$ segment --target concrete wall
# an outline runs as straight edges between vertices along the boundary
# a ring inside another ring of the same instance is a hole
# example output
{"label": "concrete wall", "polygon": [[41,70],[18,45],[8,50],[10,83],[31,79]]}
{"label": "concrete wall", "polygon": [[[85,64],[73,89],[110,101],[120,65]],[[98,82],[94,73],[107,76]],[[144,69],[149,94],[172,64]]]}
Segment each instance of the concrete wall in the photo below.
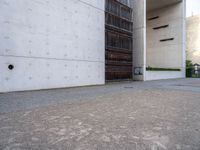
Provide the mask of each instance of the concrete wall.
{"label": "concrete wall", "polygon": [[[90,85],[104,84],[105,80],[104,73],[105,75],[105,64],[104,17],[104,0],[94,0],[13,0],[0,0],[0,57],[0,92],[44,89],[55,88]],[[12,71],[8,69],[8,64],[13,64],[14,68]]]}
{"label": "concrete wall", "polygon": [[[146,67],[146,0],[132,0],[133,14],[133,79],[136,80],[144,80]],[[139,70],[142,74],[140,75],[134,73],[137,72],[138,72]]]}
{"label": "concrete wall", "polygon": [[183,73],[180,71],[147,71],[146,74],[146,79],[145,79],[146,81],[151,80],[155,80],[168,79],[181,78],[183,77]]}
{"label": "concrete wall", "polygon": [[197,16],[194,16],[187,18],[187,59],[193,61],[191,62],[196,63],[200,64],[200,15],[195,15]]}
{"label": "concrete wall", "polygon": [[[183,35],[182,16],[183,18],[182,9],[182,3],[178,3],[168,7],[152,11],[147,13],[147,18],[151,18],[155,16],[159,16],[159,18],[154,20],[148,20],[147,23],[147,66],[155,67],[172,68],[182,68],[182,47],[183,41],[182,39]],[[163,26],[164,25],[169,25],[169,27],[164,28],[156,30],[152,29],[155,27]],[[160,42],[161,39],[166,39],[169,38],[174,38],[174,40],[172,41]]]}
{"label": "concrete wall", "polygon": [[[178,3],[165,7],[148,12],[147,13],[147,47],[146,52],[147,50],[146,59],[147,63],[146,66],[149,67],[147,66],[158,68],[178,68],[182,70],[181,72],[159,72],[157,71],[153,73],[154,72],[148,71],[146,73],[146,80],[163,79],[174,78],[185,77],[185,1],[181,1],[183,2]],[[152,28],[158,27],[164,25],[169,25],[168,27],[155,30]],[[159,41],[163,39],[168,39],[169,38],[173,38],[175,39],[171,41],[161,42]],[[156,16],[159,16],[159,19],[149,20],[148,19]]]}

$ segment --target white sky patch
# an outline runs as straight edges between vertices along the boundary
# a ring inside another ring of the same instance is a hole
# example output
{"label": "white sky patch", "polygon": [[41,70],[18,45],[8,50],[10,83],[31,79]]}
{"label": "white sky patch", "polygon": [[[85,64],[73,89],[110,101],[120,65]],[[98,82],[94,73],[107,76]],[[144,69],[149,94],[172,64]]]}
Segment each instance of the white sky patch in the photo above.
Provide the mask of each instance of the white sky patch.
{"label": "white sky patch", "polygon": [[187,17],[191,17],[189,16],[200,14],[200,0],[186,0],[187,2]]}

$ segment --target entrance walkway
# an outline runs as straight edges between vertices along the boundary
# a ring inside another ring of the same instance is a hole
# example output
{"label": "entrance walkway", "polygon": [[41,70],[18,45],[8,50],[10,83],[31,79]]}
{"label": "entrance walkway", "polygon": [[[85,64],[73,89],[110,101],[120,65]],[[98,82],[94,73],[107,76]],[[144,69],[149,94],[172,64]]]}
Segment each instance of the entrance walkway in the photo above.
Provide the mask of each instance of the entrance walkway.
{"label": "entrance walkway", "polygon": [[172,89],[191,91],[196,92],[200,92],[200,79],[176,79],[174,80],[162,80],[158,81],[138,82],[131,82],[113,83],[103,86],[84,87],[74,88],[59,89],[49,90],[36,91],[24,92],[19,92],[0,94],[0,113],[3,112],[9,112],[29,109],[41,107],[55,105],[65,103],[65,102],[70,103],[74,103],[82,101],[87,101],[94,100],[95,97],[107,95],[126,91],[135,92],[139,90],[156,89],[169,89],[174,90]]}
{"label": "entrance walkway", "polygon": [[117,83],[101,86],[41,91],[0,94],[0,149],[30,149],[34,150],[39,149],[44,150],[48,149],[73,150],[165,150],[199,150],[200,146],[200,79],[178,79],[176,80],[168,80],[144,82],[137,82]]}

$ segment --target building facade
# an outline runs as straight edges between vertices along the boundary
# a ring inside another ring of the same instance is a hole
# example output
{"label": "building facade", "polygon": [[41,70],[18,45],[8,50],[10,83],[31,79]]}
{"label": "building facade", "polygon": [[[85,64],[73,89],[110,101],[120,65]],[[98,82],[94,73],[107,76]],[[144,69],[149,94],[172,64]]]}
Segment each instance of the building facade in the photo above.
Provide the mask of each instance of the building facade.
{"label": "building facade", "polygon": [[186,59],[185,49],[185,5],[186,7],[185,0],[145,0],[133,0],[133,17],[135,21],[133,21],[133,67],[135,70],[134,79],[139,80],[153,80],[162,79],[181,78],[185,77],[185,57]]}
{"label": "building facade", "polygon": [[105,74],[106,76],[106,81],[113,80],[123,80],[132,79],[132,71],[133,65],[132,61],[133,51],[133,26],[132,9],[127,1],[106,0],[105,19],[105,32],[106,38],[105,42],[106,48],[106,62],[105,66],[106,70]]}
{"label": "building facade", "polygon": [[[108,5],[108,0],[42,0],[38,1],[32,0],[19,0],[14,1],[10,0],[0,0],[0,92],[20,91],[72,87],[76,86],[99,85],[105,84],[106,80],[126,79],[137,80],[149,80],[175,78],[180,78],[185,77],[185,0],[179,0],[112,0],[111,10],[106,9]],[[108,45],[109,38],[111,43],[117,43],[113,51]],[[119,14],[113,14],[112,9],[119,6]],[[109,23],[109,15],[112,17]]]}

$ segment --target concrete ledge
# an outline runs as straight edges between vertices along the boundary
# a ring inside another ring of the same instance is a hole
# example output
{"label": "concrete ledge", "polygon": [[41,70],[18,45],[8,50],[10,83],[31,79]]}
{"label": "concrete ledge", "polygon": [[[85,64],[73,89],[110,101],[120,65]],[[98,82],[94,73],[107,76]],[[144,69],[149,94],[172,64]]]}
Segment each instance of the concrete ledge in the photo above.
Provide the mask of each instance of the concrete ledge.
{"label": "concrete ledge", "polygon": [[167,79],[183,78],[185,78],[184,72],[182,71],[146,71],[146,75],[145,79],[146,81],[150,80],[154,80]]}

